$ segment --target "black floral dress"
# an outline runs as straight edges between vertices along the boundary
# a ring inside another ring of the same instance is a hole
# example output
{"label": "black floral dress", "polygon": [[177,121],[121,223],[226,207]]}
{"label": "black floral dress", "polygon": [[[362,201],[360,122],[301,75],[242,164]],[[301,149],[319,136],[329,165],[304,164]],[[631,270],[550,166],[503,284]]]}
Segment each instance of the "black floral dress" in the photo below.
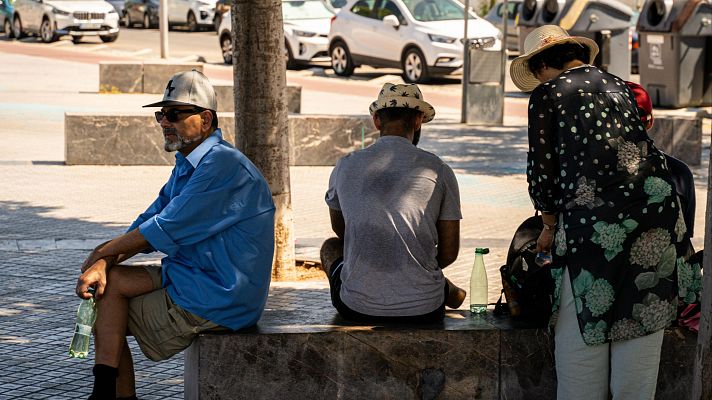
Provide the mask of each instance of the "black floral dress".
{"label": "black floral dress", "polygon": [[554,79],[538,86],[532,93],[529,104],[529,146],[527,172],[530,195],[537,210],[559,213],[553,249],[555,266],[551,271],[556,283],[554,310],[558,309],[563,268],[568,267],[582,336],[588,345],[631,339],[655,332],[668,326],[676,314],[678,288],[677,263],[683,263],[681,243],[686,230],[678,199],[662,153],[654,146],[639,118],[634,96],[623,80],[592,66],[582,66],[566,71]]}

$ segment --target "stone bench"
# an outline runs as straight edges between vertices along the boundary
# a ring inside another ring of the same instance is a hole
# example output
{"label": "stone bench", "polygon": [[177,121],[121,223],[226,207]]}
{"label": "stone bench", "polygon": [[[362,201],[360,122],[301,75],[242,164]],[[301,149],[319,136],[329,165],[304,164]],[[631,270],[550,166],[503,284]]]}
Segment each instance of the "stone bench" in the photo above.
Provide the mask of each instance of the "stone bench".
{"label": "stone bench", "polygon": [[[99,93],[143,93],[162,94],[165,89],[166,82],[175,74],[179,72],[194,69],[203,72],[203,63],[188,63],[152,61],[119,61],[115,62],[99,62]],[[218,112],[234,112],[233,85],[214,85],[218,102]],[[289,85],[286,88],[286,100],[288,113],[300,113],[301,107],[301,86]]]}
{"label": "stone bench", "polygon": [[698,166],[701,164],[702,146],[702,123],[703,113],[688,112],[682,113],[668,113],[656,110],[654,113],[654,123],[652,128],[648,133],[650,137],[654,140],[656,147],[670,155],[677,158],[691,166]]}
{"label": "stone bench", "polygon": [[[174,155],[163,150],[164,139],[161,130],[152,113],[120,114],[76,113],[66,113],[65,118],[65,163],[69,165],[174,165]],[[290,114],[288,118],[290,145],[290,166],[333,166],[338,159],[351,152],[374,142],[378,136],[370,116],[343,116]],[[234,144],[234,113],[218,113],[219,123],[225,140]]]}
{"label": "stone bench", "polygon": [[[337,316],[328,302],[328,290],[307,294],[310,298],[321,297],[321,307],[310,301],[300,307],[271,307],[273,288],[267,308],[257,327],[238,333],[200,335],[185,352],[184,375],[185,399],[362,399],[554,399],[556,389],[552,336],[547,330],[524,328],[502,317],[472,317],[468,311],[448,311],[443,325],[421,326],[360,326],[347,323]],[[656,399],[685,399],[691,386],[697,335],[671,327],[665,334]]]}

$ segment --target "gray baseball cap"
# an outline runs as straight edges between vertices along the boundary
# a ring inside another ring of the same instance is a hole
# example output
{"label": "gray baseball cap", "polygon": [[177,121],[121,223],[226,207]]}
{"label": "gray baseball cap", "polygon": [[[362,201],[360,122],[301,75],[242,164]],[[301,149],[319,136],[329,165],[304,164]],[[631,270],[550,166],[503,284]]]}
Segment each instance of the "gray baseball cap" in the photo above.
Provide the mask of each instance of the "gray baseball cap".
{"label": "gray baseball cap", "polygon": [[215,92],[212,85],[204,74],[194,69],[193,70],[178,73],[172,76],[165,89],[162,101],[142,106],[145,107],[157,107],[187,105],[191,105],[210,110],[217,111],[217,101]]}

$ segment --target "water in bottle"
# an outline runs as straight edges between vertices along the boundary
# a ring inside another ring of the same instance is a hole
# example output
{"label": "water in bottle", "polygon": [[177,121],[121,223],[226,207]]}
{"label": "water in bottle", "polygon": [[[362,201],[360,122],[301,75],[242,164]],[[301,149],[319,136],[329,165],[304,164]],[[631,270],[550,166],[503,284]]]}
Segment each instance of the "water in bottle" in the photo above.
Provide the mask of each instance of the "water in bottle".
{"label": "water in bottle", "polygon": [[476,248],[474,265],[472,271],[470,281],[470,311],[474,314],[481,314],[486,312],[488,301],[488,288],[487,275],[483,259],[483,255],[489,253],[489,248]]}
{"label": "water in bottle", "polygon": [[69,350],[69,356],[73,358],[86,358],[89,352],[90,341],[92,333],[92,329],[96,318],[96,307],[93,295],[93,290],[90,290],[92,297],[88,299],[83,299],[80,304],[77,311],[77,315],[74,333]]}

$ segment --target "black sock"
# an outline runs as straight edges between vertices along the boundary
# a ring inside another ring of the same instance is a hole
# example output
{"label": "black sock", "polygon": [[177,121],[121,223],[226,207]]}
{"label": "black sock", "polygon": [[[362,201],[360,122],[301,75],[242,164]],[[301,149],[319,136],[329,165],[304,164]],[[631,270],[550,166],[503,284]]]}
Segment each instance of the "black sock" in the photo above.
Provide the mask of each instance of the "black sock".
{"label": "black sock", "polygon": [[107,365],[100,364],[96,364],[93,369],[93,374],[95,378],[94,383],[94,387],[91,395],[88,399],[92,400],[112,400],[116,399],[116,378],[118,374],[118,368],[114,368]]}

